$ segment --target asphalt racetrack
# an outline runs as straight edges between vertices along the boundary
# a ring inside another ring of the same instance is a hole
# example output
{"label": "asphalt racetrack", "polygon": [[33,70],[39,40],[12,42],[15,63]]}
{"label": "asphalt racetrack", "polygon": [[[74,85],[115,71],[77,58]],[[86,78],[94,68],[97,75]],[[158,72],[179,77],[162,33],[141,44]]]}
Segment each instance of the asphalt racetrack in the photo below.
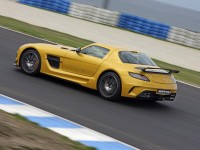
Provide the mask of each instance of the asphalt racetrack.
{"label": "asphalt racetrack", "polygon": [[198,150],[200,147],[200,89],[179,83],[178,84],[178,92],[176,100],[173,102],[161,102],[155,103],[141,102],[137,102],[131,99],[125,99],[117,103],[104,100],[99,97],[97,92],[72,83],[44,75],[37,77],[28,76],[24,74],[18,69],[13,66],[17,49],[21,45],[26,43],[45,42],[40,40],[24,35],[0,28],[0,93],[17,99],[24,102],[45,110],[83,125],[134,146],[141,149],[148,150]]}

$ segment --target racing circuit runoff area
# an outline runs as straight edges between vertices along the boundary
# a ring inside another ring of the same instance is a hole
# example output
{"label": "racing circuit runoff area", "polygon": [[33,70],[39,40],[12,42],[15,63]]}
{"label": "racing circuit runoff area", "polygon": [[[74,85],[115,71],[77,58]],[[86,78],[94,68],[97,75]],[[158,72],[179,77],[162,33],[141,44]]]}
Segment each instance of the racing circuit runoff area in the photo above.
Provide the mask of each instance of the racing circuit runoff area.
{"label": "racing circuit runoff area", "polygon": [[171,102],[160,102],[156,103],[138,102],[131,99],[124,99],[119,102],[112,102],[106,101],[99,97],[98,93],[88,89],[72,83],[66,82],[62,80],[43,75],[38,77],[26,76],[20,70],[13,67],[13,61],[15,58],[17,48],[21,45],[27,43],[46,42],[41,40],[5,29],[0,28],[0,43],[1,47],[0,52],[1,53],[0,58],[1,61],[0,66],[1,71],[0,78],[0,92],[3,94],[34,106],[70,120],[97,131],[112,137],[141,149],[156,150],[166,150],[170,149],[175,150],[183,149],[186,150],[192,149],[194,150],[200,147],[199,138],[200,140],[200,109],[199,111],[200,104],[199,100],[200,94],[199,89],[195,87],[180,83],[178,83],[178,93],[175,101]]}

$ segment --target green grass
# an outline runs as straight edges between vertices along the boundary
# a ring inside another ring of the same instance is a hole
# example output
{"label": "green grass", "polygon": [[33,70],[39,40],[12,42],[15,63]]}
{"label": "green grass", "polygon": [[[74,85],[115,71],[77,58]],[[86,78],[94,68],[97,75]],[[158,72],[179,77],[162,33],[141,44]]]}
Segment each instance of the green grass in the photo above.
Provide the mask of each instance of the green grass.
{"label": "green grass", "polygon": [[[95,150],[97,149],[93,147],[83,146],[84,145],[79,142],[73,141],[66,137],[61,135],[60,137],[62,137],[60,138],[66,141],[70,141],[71,143],[71,145],[70,146],[75,149],[80,150]],[[45,130],[50,131],[49,129],[41,127],[40,125],[27,119],[24,117],[18,114],[8,114],[13,116],[17,119],[25,122],[31,123],[30,124],[38,126],[44,129]],[[28,150],[28,147],[27,148]]]}
{"label": "green grass", "polygon": [[[24,117],[18,114],[12,114],[16,119],[20,120],[31,123],[32,124],[39,126],[40,125],[34,122],[30,121]],[[10,115],[11,115],[11,114],[10,113]]]}
{"label": "green grass", "polygon": [[[77,37],[67,34],[59,32],[45,28],[40,27],[26,23],[13,19],[1,16],[0,17],[0,26],[6,27],[11,29],[14,30],[18,31],[34,36],[48,40],[54,42],[65,45],[75,47],[80,47],[93,43],[93,41],[91,41]],[[181,72],[177,74],[174,74],[176,78],[176,79],[195,85],[200,86],[200,72],[195,71],[187,69],[170,64],[157,60],[154,59],[157,65],[163,68],[168,68],[178,70]]]}
{"label": "green grass", "polygon": [[89,44],[93,42],[91,41],[80,38],[67,34],[66,34],[52,30],[36,26],[26,23],[13,19],[1,16],[0,17],[0,26],[6,27],[14,30],[18,31],[34,36],[52,41],[57,43],[74,47],[81,47]]}
{"label": "green grass", "polygon": [[157,60],[154,59],[154,62],[159,66],[163,68],[168,68],[178,70],[181,72],[177,74],[173,74],[177,80],[183,81],[187,83],[194,84],[192,85],[200,86],[200,72],[195,71],[183,68],[184,67],[181,67],[170,64]]}

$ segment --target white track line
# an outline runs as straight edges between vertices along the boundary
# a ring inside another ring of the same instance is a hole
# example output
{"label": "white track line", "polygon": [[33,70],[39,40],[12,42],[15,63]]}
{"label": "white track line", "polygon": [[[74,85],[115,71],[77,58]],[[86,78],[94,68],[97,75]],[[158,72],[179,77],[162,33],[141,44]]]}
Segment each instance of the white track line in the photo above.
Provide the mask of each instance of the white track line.
{"label": "white track line", "polygon": [[57,44],[59,44],[54,42],[53,42],[46,39],[41,38],[27,34],[19,31],[13,30],[9,28],[1,26],[0,27],[1,28],[2,28],[10,31],[24,35],[37,39],[45,41],[50,43]]}
{"label": "white track line", "polygon": [[184,81],[176,80],[179,82],[186,85],[194,87],[200,89],[200,87],[198,86],[193,85],[185,82]]}

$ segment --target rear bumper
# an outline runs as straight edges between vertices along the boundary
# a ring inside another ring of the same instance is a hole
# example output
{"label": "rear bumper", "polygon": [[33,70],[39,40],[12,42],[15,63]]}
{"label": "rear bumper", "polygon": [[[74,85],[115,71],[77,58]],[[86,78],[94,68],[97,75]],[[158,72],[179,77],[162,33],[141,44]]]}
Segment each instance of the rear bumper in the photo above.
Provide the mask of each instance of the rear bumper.
{"label": "rear bumper", "polygon": [[[127,76],[122,79],[124,79],[122,82],[122,91],[121,96],[125,97],[134,98],[144,99],[151,100],[167,100],[172,101],[175,99],[176,95],[177,88],[177,84],[174,83],[170,84],[165,84],[153,82],[150,81],[150,82],[140,80]],[[167,94],[157,94],[158,89],[159,90],[165,90],[170,92]]]}
{"label": "rear bumper", "polygon": [[164,95],[156,94],[156,92],[149,91],[145,91],[141,93],[137,96],[138,99],[147,100],[162,101],[166,100],[167,101],[173,101],[175,99],[176,95],[176,93],[171,93],[168,95]]}

